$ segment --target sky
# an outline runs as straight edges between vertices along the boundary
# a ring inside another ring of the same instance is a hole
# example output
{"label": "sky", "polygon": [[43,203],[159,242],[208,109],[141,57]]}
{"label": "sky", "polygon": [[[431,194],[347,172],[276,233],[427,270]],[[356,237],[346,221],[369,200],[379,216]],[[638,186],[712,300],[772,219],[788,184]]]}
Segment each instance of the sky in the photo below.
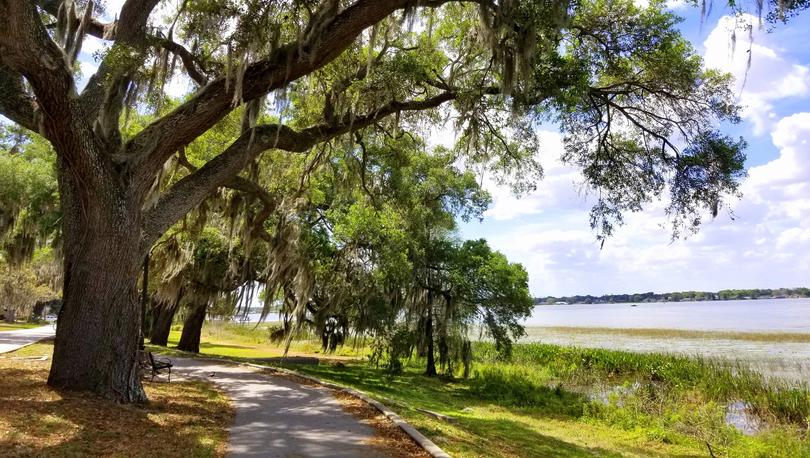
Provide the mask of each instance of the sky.
{"label": "sky", "polygon": [[[742,182],[743,199],[731,202],[731,209],[704,223],[699,233],[686,239],[672,241],[670,225],[664,213],[665,202],[652,203],[641,213],[628,215],[626,223],[601,247],[589,225],[590,201],[580,193],[581,179],[577,170],[558,162],[562,151],[561,136],[552,124],[538,130],[545,176],[533,193],[518,199],[507,190],[484,180],[495,201],[481,221],[460,222],[460,234],[464,239],[485,238],[512,261],[522,263],[528,272],[530,290],[533,296],[677,291],[692,290],[714,291],[729,288],[766,288],[810,286],[810,45],[810,12],[772,30],[760,26],[755,16],[731,17],[718,10],[701,21],[699,9],[685,5],[681,0],[669,0],[670,8],[685,19],[679,29],[704,58],[704,65],[733,73],[743,117],[741,124],[720,126],[725,134],[744,137],[748,143],[747,177]],[[103,44],[89,36],[78,59],[85,75],[93,74],[97,67],[93,55]],[[188,80],[174,79],[167,91],[178,96],[190,90]],[[737,29],[736,44],[732,52],[732,29],[753,23],[753,45],[745,29]],[[118,11],[124,0],[107,0],[108,11]],[[746,74],[749,46],[751,50],[751,65]]]}
{"label": "sky", "polygon": [[[522,263],[528,272],[530,290],[533,296],[678,291],[693,290],[714,291],[730,288],[766,288],[810,286],[810,45],[810,14],[803,15],[771,31],[751,15],[736,18],[715,13],[701,23],[699,9],[671,2],[671,8],[686,20],[679,26],[683,34],[704,58],[704,65],[733,73],[743,119],[739,125],[722,125],[719,130],[734,137],[744,136],[749,145],[746,164],[748,175],[741,184],[743,199],[731,201],[730,212],[721,212],[716,219],[704,222],[699,233],[684,240],[672,240],[671,226],[664,213],[665,202],[654,203],[642,212],[628,216],[626,223],[601,247],[589,225],[590,201],[579,192],[581,179],[577,170],[557,161],[562,151],[561,135],[551,125],[539,132],[545,176],[533,194],[517,199],[507,189],[485,184],[495,200],[483,220],[460,224],[462,238],[486,238],[490,245],[506,254],[511,261]],[[746,77],[749,43],[748,31],[739,28],[736,33],[736,44],[732,52],[732,30],[745,22],[754,24],[751,65]]]}

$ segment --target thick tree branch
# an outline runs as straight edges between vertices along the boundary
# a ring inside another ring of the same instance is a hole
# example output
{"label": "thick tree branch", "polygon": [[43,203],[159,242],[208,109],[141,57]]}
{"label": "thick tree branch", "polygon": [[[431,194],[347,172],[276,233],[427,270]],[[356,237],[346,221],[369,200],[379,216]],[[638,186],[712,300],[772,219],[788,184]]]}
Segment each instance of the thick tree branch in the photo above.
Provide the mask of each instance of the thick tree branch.
{"label": "thick tree branch", "polygon": [[154,9],[161,0],[127,0],[123,5],[121,9],[120,18],[116,26],[115,38],[117,42],[122,41],[128,44],[145,43],[148,37],[146,33],[146,27],[148,19]]}
{"label": "thick tree branch", "polygon": [[[332,124],[321,124],[300,131],[296,131],[284,125],[260,125],[246,131],[224,151],[195,172],[184,178],[167,191],[157,202],[154,207],[146,211],[143,244],[146,250],[163,233],[177,221],[199,204],[219,187],[227,184],[256,157],[265,150],[274,149],[292,152],[306,152],[315,145],[349,132],[367,127],[394,113],[405,111],[417,111],[435,108],[457,97],[457,92],[448,91],[424,100],[401,102],[394,101],[364,116],[356,117],[353,121],[347,118],[341,119]],[[486,93],[497,93],[497,88],[489,88]]]}
{"label": "thick tree branch", "polygon": [[[267,206],[273,206],[277,203],[275,197],[257,183],[237,175],[223,185],[224,187],[252,195],[258,199]],[[178,163],[192,173],[198,172],[199,168],[190,163],[183,151],[178,156]]]}
{"label": "thick tree branch", "polygon": [[[249,101],[282,87],[330,63],[349,47],[365,29],[381,21],[397,10],[418,6],[437,7],[449,2],[470,2],[491,6],[492,2],[485,0],[448,0],[434,1],[414,0],[357,0],[335,16],[318,25],[318,30],[297,41],[281,46],[267,58],[249,65],[244,72],[241,100]],[[151,124],[137,135],[127,144],[124,159],[138,170],[138,182],[142,189],[147,189],[157,171],[167,159],[179,149],[192,141],[233,110],[233,84],[227,90],[225,77],[213,81],[198,91],[196,95],[167,115]]]}
{"label": "thick tree branch", "polygon": [[157,39],[157,43],[162,47],[179,57],[189,77],[193,80],[200,86],[207,84],[207,77],[204,72],[205,68],[199,60],[193,54],[180,44],[166,38],[167,39]]}
{"label": "thick tree branch", "polygon": [[5,65],[0,61],[0,113],[15,123],[32,131],[39,132],[39,127],[35,116],[37,105],[34,99],[29,95],[25,91],[21,75]]}
{"label": "thick tree branch", "polygon": [[247,131],[224,151],[195,172],[182,179],[159,198],[154,207],[145,211],[143,246],[148,247],[173,224],[198,205],[219,187],[223,186],[239,173],[254,158],[264,150],[275,147],[289,151],[305,151],[306,140],[301,134],[285,126],[271,125],[262,125]]}
{"label": "thick tree branch", "polygon": [[[35,94],[43,116],[44,135],[52,140],[57,137],[71,134],[66,131],[64,120],[72,118],[75,111],[72,101],[75,94],[74,82],[62,51],[51,39],[40,20],[37,10],[29,0],[0,0],[0,54],[3,62],[11,71],[11,78],[15,73],[23,76],[30,84]],[[10,91],[16,91],[14,82]]]}
{"label": "thick tree branch", "polygon": [[[95,19],[91,19],[88,25],[87,33],[99,39],[110,40],[114,39],[117,22],[107,23],[103,23]],[[36,0],[36,4],[51,16],[56,17],[62,0]]]}
{"label": "thick tree branch", "polygon": [[[127,0],[122,7],[120,17],[114,28],[114,43],[113,48],[102,61],[97,72],[91,76],[81,95],[81,102],[86,115],[90,120],[98,117],[102,136],[111,143],[119,143],[118,119],[123,108],[126,89],[131,79],[131,73],[142,65],[148,43],[148,36],[146,30],[148,19],[159,0]],[[121,58],[128,55],[126,59]]]}
{"label": "thick tree branch", "polygon": [[[182,45],[166,38],[151,35],[147,35],[147,40],[157,44],[180,58],[189,76],[197,83],[201,86],[205,85],[207,81],[207,76],[205,76],[205,67],[196,56],[195,56]],[[115,41],[118,37],[118,22],[104,23],[95,19],[91,19],[88,25],[87,32],[90,35],[102,40],[109,41]],[[37,3],[41,8],[52,16],[56,17],[61,0],[38,0]]]}

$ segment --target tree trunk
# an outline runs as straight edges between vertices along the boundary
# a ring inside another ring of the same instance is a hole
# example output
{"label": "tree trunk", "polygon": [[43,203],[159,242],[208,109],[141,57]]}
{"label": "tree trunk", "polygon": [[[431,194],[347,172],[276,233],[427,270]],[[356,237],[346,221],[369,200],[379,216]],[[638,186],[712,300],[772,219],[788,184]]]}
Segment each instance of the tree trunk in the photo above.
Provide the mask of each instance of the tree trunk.
{"label": "tree trunk", "polygon": [[196,353],[199,353],[200,340],[201,336],[201,330],[206,316],[207,304],[204,303],[192,309],[184,322],[181,338],[177,347],[179,350]]}
{"label": "tree trunk", "polygon": [[154,318],[151,331],[150,339],[150,343],[155,345],[166,346],[168,343],[168,337],[169,337],[174,316],[177,310],[180,299],[179,299],[173,304],[168,305],[164,304],[156,305],[154,309]]}
{"label": "tree trunk", "polygon": [[141,342],[139,347],[143,350],[146,337],[146,333],[151,331],[151,323],[146,322],[150,314],[147,313],[147,305],[149,297],[148,290],[149,264],[150,256],[148,253],[144,258],[143,267],[143,271],[141,287],[141,329],[140,336]]}
{"label": "tree trunk", "polygon": [[428,315],[425,328],[427,344],[427,362],[425,375],[430,376],[436,376],[437,374],[434,353],[433,330],[433,319],[432,308],[429,308]]}
{"label": "tree trunk", "polygon": [[470,375],[472,364],[472,349],[470,340],[465,339],[463,343],[462,348],[464,370],[463,375],[464,379],[468,379]]}
{"label": "tree trunk", "polygon": [[110,177],[105,170],[98,170],[96,174],[81,174],[62,163],[59,168],[60,193],[62,201],[65,257],[63,303],[59,316],[53,357],[48,384],[58,388],[93,392],[105,398],[125,403],[146,401],[139,376],[137,355],[141,320],[137,294],[137,279],[141,264],[141,210],[121,177]]}

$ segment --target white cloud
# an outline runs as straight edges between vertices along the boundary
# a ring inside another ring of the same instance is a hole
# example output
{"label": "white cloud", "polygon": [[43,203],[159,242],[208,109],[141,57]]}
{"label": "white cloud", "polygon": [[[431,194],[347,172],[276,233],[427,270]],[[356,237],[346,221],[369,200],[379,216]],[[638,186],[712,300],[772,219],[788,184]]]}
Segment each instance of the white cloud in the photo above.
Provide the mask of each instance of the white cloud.
{"label": "white cloud", "polygon": [[105,41],[102,40],[91,35],[87,35],[84,40],[82,44],[82,53],[87,55],[87,56],[91,57],[98,51],[100,51],[105,48]]}
{"label": "white cloud", "polygon": [[83,77],[82,79],[83,85],[87,78],[88,78],[97,72],[98,66],[92,62],[84,62],[79,62],[80,69]]}
{"label": "white cloud", "polygon": [[114,19],[119,16],[122,8],[126,0],[107,0],[104,2],[105,6],[105,11],[104,20],[110,21]]}
{"label": "white cloud", "polygon": [[[742,115],[753,123],[755,134],[759,135],[766,132],[777,116],[774,112],[773,102],[793,97],[803,97],[810,94],[810,68],[785,58],[779,50],[772,46],[768,46],[766,33],[759,25],[759,18],[749,14],[738,16],[722,16],[704,43],[704,57],[706,68],[714,68],[729,72],[735,77],[735,87],[743,107]],[[750,54],[750,69],[748,66]]]}
{"label": "white cloud", "polygon": [[537,184],[537,190],[524,196],[517,197],[506,187],[498,186],[490,180],[484,180],[484,187],[493,195],[493,206],[486,212],[486,216],[499,220],[510,220],[520,216],[540,214],[549,209],[564,207],[585,207],[585,198],[577,191],[580,178],[578,170],[574,167],[564,164],[559,160],[564,152],[561,133],[541,129],[537,133],[540,144],[540,157],[544,168],[545,178]]}
{"label": "white cloud", "polygon": [[[684,9],[691,5],[685,0],[667,0],[663,3],[665,7],[671,10],[679,10]],[[649,0],[634,0],[635,5],[640,8],[647,8],[651,5]]]}
{"label": "white cloud", "polygon": [[692,6],[692,4],[685,0],[667,0],[664,5],[671,10],[682,10]]}
{"label": "white cloud", "polygon": [[[727,213],[705,223],[698,234],[685,240],[672,241],[663,202],[657,202],[642,213],[627,215],[626,223],[601,249],[588,225],[588,202],[573,203],[553,193],[575,193],[570,183],[575,172],[564,167],[551,167],[536,194],[530,197],[525,207],[520,207],[521,202],[496,197],[494,210],[487,216],[491,218],[542,213],[537,218],[525,217],[526,224],[516,224],[497,234],[486,234],[492,246],[502,251],[513,261],[523,263],[529,273],[531,292],[537,295],[597,294],[630,292],[761,287],[805,286],[810,278],[810,129],[810,112],[788,116],[777,121],[772,128],[772,141],[779,151],[778,157],[760,166],[752,167],[742,184],[743,198],[733,206],[733,219]],[[567,189],[562,185],[546,187],[547,182],[568,182]],[[546,141],[554,135],[546,134]]]}

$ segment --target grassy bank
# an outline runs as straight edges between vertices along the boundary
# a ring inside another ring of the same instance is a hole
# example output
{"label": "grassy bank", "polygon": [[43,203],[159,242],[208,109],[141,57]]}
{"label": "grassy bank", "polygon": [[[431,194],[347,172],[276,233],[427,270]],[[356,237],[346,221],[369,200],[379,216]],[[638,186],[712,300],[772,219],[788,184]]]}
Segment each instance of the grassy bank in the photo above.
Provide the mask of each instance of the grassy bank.
{"label": "grassy bank", "polygon": [[[277,358],[284,355],[284,346],[270,341],[270,332],[275,329],[274,324],[239,324],[215,321],[217,322],[206,322],[201,333],[200,350],[201,354],[245,358]],[[310,356],[319,354],[321,349],[320,342],[313,340],[310,336],[302,335],[292,341],[288,356]],[[358,342],[358,346],[347,345],[330,354],[331,359],[350,359],[363,357],[365,353],[362,347],[362,342]],[[176,346],[180,339],[182,326],[172,326],[168,341],[170,347]]]}
{"label": "grassy bank", "polygon": [[227,435],[226,428],[232,422],[233,412],[229,400],[209,384],[201,382],[145,382],[145,388],[151,402],[143,406],[124,406],[79,393],[57,391],[46,385],[53,346],[49,343],[40,343],[0,356],[0,457],[29,456],[114,456],[123,457],[188,456],[200,457],[225,455]]}
{"label": "grassy bank", "polygon": [[[516,344],[511,361],[499,361],[492,346],[481,342],[475,346],[475,374],[470,380],[423,377],[422,360],[406,361],[404,374],[393,377],[359,360],[326,361],[314,366],[291,366],[296,370],[362,390],[386,403],[450,453],[461,457],[508,456],[709,456],[709,447],[716,456],[810,456],[810,398],[807,387],[780,383],[766,383],[760,375],[733,364],[662,355],[605,350],[578,349],[539,344]],[[248,339],[263,340],[261,332],[222,326],[214,332],[222,338],[229,357],[261,358],[280,354],[281,349],[266,341],[250,344]],[[754,434],[748,436],[726,423],[727,405],[735,403],[742,406],[745,414],[759,424]],[[299,355],[308,347],[319,352],[316,342],[296,342]],[[451,416],[453,423],[437,419],[424,410]],[[363,354],[361,350],[343,349],[344,356]],[[206,351],[215,355],[216,343],[212,341]]]}
{"label": "grassy bank", "polygon": [[548,331],[584,335],[612,335],[660,339],[700,339],[715,340],[719,339],[730,340],[739,340],[757,342],[785,343],[789,342],[800,343],[810,343],[810,333],[766,332],[739,332],[685,330],[673,329],[637,328],[571,327],[527,327],[527,340],[544,336]]}
{"label": "grassy bank", "polygon": [[34,328],[43,326],[49,324],[44,322],[40,323],[36,323],[18,322],[14,323],[0,322],[0,332],[5,331]]}
{"label": "grassy bank", "polygon": [[[296,369],[327,379],[355,387],[390,401],[405,416],[454,454],[461,456],[586,456],[594,453],[648,456],[707,456],[709,447],[716,456],[810,456],[810,442],[807,429],[810,418],[810,398],[805,387],[768,385],[756,374],[710,362],[658,355],[646,355],[604,350],[583,350],[547,345],[517,345],[514,360],[508,363],[497,361],[491,346],[479,346],[476,374],[470,380],[442,381],[428,379],[421,375],[421,365],[409,365],[404,376],[389,378],[378,370],[360,365],[345,366],[301,366]],[[727,404],[741,400],[762,428],[753,435],[747,436],[726,423]],[[457,419],[457,425],[444,423],[421,413],[419,409],[435,411]]]}

